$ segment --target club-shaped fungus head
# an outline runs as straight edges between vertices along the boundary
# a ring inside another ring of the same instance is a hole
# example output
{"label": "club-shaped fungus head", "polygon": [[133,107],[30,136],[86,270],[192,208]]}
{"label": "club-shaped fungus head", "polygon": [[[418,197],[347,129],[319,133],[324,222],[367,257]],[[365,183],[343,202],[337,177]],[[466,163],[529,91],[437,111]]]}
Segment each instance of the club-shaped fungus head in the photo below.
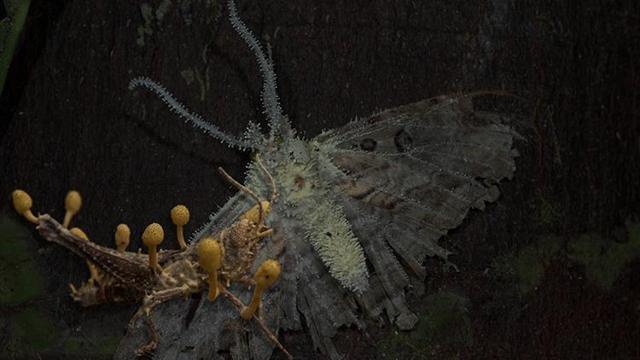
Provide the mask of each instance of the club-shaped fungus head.
{"label": "club-shaped fungus head", "polygon": [[185,250],[187,246],[184,239],[184,232],[183,227],[189,222],[190,216],[189,210],[186,206],[182,205],[178,205],[171,209],[171,217],[172,221],[177,227],[177,238],[179,245],[182,250]]}
{"label": "club-shaped fungus head", "polygon": [[32,200],[28,193],[19,189],[17,189],[12,192],[12,199],[13,205],[16,211],[30,222],[36,224],[38,223],[38,221],[31,211],[32,204]]}
{"label": "club-shaped fungus head", "polygon": [[82,205],[82,199],[78,191],[73,190],[68,192],[65,198],[65,209],[66,211],[63,223],[63,227],[68,228],[69,225],[72,219],[79,211]]}
{"label": "club-shaped fungus head", "polygon": [[115,242],[116,248],[118,252],[124,252],[128,246],[130,242],[130,235],[131,233],[129,227],[125,224],[119,224],[116,229],[115,236]]}
{"label": "club-shaped fungus head", "polygon": [[279,262],[275,260],[266,260],[259,267],[254,276],[254,280],[256,285],[251,302],[249,305],[242,309],[241,313],[241,317],[246,320],[251,319],[254,314],[259,310],[262,292],[266,289],[272,286],[279,276],[281,271],[281,267]]}
{"label": "club-shaped fungus head", "polygon": [[73,235],[74,235],[84,240],[89,241],[89,239],[85,232],[79,228],[77,227],[75,227],[69,230]]}
{"label": "club-shaped fungus head", "polygon": [[209,288],[208,299],[213,302],[219,294],[218,283],[218,271],[222,266],[223,251],[220,243],[211,237],[207,237],[199,242],[197,249],[198,260],[201,267],[208,275],[208,280]]}
{"label": "club-shaped fungus head", "polygon": [[160,269],[157,259],[157,246],[163,241],[164,237],[164,231],[161,225],[157,223],[153,223],[148,225],[142,234],[142,238],[144,245],[148,247],[149,259],[149,265],[153,272],[154,271]]}

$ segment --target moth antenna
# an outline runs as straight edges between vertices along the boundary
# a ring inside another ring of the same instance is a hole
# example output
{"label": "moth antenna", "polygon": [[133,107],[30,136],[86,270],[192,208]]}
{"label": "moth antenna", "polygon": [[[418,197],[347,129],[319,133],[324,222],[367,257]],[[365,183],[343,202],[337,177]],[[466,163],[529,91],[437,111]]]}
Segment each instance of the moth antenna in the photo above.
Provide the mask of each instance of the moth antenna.
{"label": "moth antenna", "polygon": [[146,77],[137,77],[130,81],[128,88],[132,90],[138,87],[142,87],[148,89],[162,100],[169,108],[172,111],[187,122],[191,122],[193,126],[202,130],[211,136],[233,147],[236,147],[242,150],[253,147],[250,143],[223,132],[217,127],[209,122],[205,121],[200,115],[191,112],[181,103],[167,90],[160,84]]}
{"label": "moth antenna", "polygon": [[248,188],[238,182],[229,175],[222,167],[218,167],[219,173],[230,183],[240,190],[251,196],[256,202],[259,208],[259,212],[258,223],[261,224],[263,217],[263,208],[260,200],[258,196],[252,191]]}
{"label": "moth antenna", "polygon": [[271,185],[271,194],[270,203],[272,203],[275,199],[277,197],[277,193],[275,181],[270,173],[266,168],[261,160],[261,159],[258,153],[256,153],[255,158],[256,162],[263,173],[263,174],[267,176]]}
{"label": "moth antenna", "polygon": [[273,63],[265,55],[260,44],[254,35],[239,17],[234,0],[229,0],[228,5],[230,23],[256,57],[263,80],[263,84],[261,96],[264,113],[269,117],[270,135],[272,138],[277,132],[282,133],[290,131],[290,125],[283,115],[277,91],[276,75],[273,69]]}

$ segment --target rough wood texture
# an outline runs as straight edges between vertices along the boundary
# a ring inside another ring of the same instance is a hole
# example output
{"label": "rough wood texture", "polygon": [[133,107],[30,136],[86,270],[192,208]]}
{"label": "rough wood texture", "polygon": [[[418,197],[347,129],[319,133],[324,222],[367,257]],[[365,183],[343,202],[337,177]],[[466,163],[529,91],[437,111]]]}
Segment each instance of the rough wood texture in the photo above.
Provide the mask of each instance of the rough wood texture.
{"label": "rough wood texture", "polygon": [[[494,297],[501,284],[485,273],[497,255],[531,242],[538,234],[551,232],[563,235],[587,231],[608,231],[628,215],[638,211],[640,174],[638,108],[640,75],[635,64],[640,56],[637,2],[590,0],[583,2],[546,3],[493,0],[484,2],[452,1],[415,2],[241,2],[238,9],[250,27],[271,44],[283,106],[296,126],[310,136],[359,116],[441,94],[464,90],[503,89],[528,99],[533,108],[516,128],[528,141],[520,146],[519,171],[512,182],[500,187],[504,197],[484,214],[475,214],[446,239],[462,272],[457,275],[439,273],[440,264],[425,264],[428,291],[447,285],[464,289],[477,309]],[[150,96],[133,96],[124,89],[132,76],[152,75],[185,100],[193,110],[219,122],[227,131],[238,133],[250,118],[258,118],[260,82],[253,60],[225,20],[218,5],[205,12],[203,2],[174,1],[162,21],[152,20],[153,33],[144,37],[145,46],[137,45],[137,27],[145,24],[138,5],[123,1],[69,2],[50,33],[40,59],[30,72],[16,112],[1,128],[0,165],[0,193],[8,194],[16,187],[26,188],[34,196],[34,210],[61,218],[63,196],[70,187],[83,192],[86,202],[75,223],[108,246],[117,223],[128,222],[137,240],[147,224],[161,219],[169,226],[168,210],[179,201],[188,204],[192,214],[190,230],[206,221],[208,213],[224,202],[233,192],[214,171],[221,164],[237,177],[246,158],[180,123]],[[467,357],[537,358],[547,357],[638,357],[638,349],[625,340],[638,334],[634,309],[640,294],[634,277],[627,277],[612,294],[600,294],[570,271],[550,271],[548,286],[527,298],[529,305],[518,321],[494,317],[499,311],[478,311],[472,325],[478,340],[462,353]],[[85,266],[70,254],[34,238],[28,240],[51,291],[40,305],[56,320],[66,337],[101,328],[120,337],[133,308],[79,310],[66,295],[65,283],[85,278]],[[336,348],[351,357],[378,356],[373,341],[353,331],[345,331]],[[306,334],[291,332],[283,340],[295,357],[318,358]],[[168,303],[165,311],[189,317],[191,301]],[[209,340],[206,335],[187,332],[179,335],[195,341]],[[11,314],[26,305],[2,305],[3,313]],[[54,346],[42,353],[60,353],[63,348]],[[216,312],[222,304],[200,304]],[[549,203],[553,219],[542,218]],[[11,213],[8,201],[1,203],[2,212]],[[202,321],[197,310],[191,323]],[[570,328],[571,336],[557,336]],[[158,324],[170,329],[174,323]]]}

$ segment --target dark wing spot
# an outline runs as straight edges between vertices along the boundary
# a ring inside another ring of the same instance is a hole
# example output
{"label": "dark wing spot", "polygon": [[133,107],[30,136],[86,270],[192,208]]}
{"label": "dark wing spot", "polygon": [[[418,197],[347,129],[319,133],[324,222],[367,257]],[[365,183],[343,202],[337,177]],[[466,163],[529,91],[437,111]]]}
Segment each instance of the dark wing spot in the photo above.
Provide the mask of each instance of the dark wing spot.
{"label": "dark wing spot", "polygon": [[395,134],[394,138],[394,142],[396,147],[399,152],[405,152],[410,150],[413,146],[413,140],[409,134],[403,129],[402,129]]}
{"label": "dark wing spot", "polygon": [[377,143],[374,139],[368,138],[366,138],[362,140],[361,141],[359,146],[362,150],[367,151],[374,151],[377,145]]}

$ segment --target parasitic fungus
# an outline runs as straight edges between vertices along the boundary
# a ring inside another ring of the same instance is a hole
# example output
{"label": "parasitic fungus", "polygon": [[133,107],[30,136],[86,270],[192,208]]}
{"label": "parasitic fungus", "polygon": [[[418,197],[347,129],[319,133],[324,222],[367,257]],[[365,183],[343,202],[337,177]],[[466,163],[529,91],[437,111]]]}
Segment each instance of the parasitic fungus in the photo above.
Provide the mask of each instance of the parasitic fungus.
{"label": "parasitic fungus", "polygon": [[13,205],[16,211],[30,222],[36,224],[38,223],[38,219],[35,217],[31,211],[32,204],[32,200],[30,196],[25,191],[17,189],[13,191],[12,195],[12,199]]}
{"label": "parasitic fungus", "polygon": [[117,251],[121,253],[125,251],[128,246],[130,242],[130,235],[131,233],[129,227],[125,224],[119,224],[116,229],[115,236],[115,242]]}
{"label": "parasitic fungus", "polygon": [[259,267],[254,276],[254,280],[256,284],[250,304],[242,309],[241,313],[241,317],[246,320],[251,319],[258,309],[260,305],[262,292],[273,285],[280,275],[281,269],[280,263],[276,260],[266,260]]}
{"label": "parasitic fungus", "polygon": [[65,198],[65,209],[66,211],[63,223],[63,227],[68,228],[70,223],[72,219],[79,211],[82,205],[82,199],[80,195],[77,191],[73,190],[68,192]]}
{"label": "parasitic fungus", "polygon": [[208,275],[208,281],[209,287],[208,298],[211,302],[215,300],[219,294],[218,281],[218,270],[222,267],[223,250],[218,241],[211,237],[207,237],[199,242],[197,250],[198,260],[200,265]]}
{"label": "parasitic fungus", "polygon": [[171,217],[172,221],[177,227],[177,239],[181,250],[186,250],[187,246],[184,239],[184,231],[183,227],[189,222],[190,215],[189,211],[187,207],[183,205],[178,205],[171,209]]}
{"label": "parasitic fungus", "polygon": [[149,259],[149,265],[153,272],[157,270],[162,271],[161,267],[158,263],[157,252],[157,246],[163,241],[164,237],[164,231],[161,225],[157,223],[153,223],[148,225],[142,234],[142,238],[144,245],[148,247]]}

